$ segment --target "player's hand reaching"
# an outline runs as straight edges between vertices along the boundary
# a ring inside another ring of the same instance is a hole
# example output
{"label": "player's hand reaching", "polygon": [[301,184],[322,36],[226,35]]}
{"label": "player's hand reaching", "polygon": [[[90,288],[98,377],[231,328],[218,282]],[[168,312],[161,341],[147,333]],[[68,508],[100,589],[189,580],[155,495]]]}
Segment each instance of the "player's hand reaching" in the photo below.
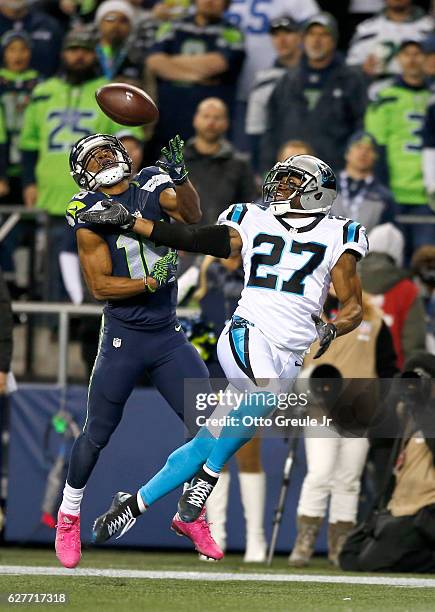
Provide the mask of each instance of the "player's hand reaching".
{"label": "player's hand reaching", "polygon": [[103,210],[96,210],[82,211],[77,213],[77,217],[81,220],[95,224],[105,224],[118,226],[122,229],[127,230],[132,228],[137,218],[129,212],[122,204],[114,200],[105,199],[100,202],[103,207]]}
{"label": "player's hand reaching", "polygon": [[161,155],[162,159],[159,159],[155,164],[168,173],[171,179],[175,185],[180,185],[187,180],[188,172],[186,168],[183,154],[184,142],[178,134],[174,138],[169,141],[168,147],[163,147],[161,150]]}
{"label": "player's hand reaching", "polygon": [[176,251],[170,251],[164,256],[156,261],[149,276],[157,282],[156,289],[175,281],[178,262],[178,255]]}
{"label": "player's hand reaching", "polygon": [[326,323],[317,315],[311,313],[311,317],[315,325],[320,344],[320,347],[314,357],[316,359],[323,355],[329,347],[332,341],[336,338],[337,332],[336,326],[332,323]]}

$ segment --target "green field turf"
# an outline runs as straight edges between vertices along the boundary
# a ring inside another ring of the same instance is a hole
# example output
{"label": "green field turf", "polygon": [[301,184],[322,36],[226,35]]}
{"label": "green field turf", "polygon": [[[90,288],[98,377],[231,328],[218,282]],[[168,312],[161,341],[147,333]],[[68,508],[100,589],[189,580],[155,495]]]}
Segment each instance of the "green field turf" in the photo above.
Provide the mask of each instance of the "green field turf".
{"label": "green field turf", "polygon": [[[90,611],[104,610],[166,612],[229,611],[233,612],[335,611],[352,612],[361,610],[368,611],[427,612],[435,610],[435,588],[425,588],[355,584],[326,584],[314,582],[265,582],[182,580],[92,577],[74,576],[73,569],[70,576],[18,576],[0,575],[0,592],[66,592],[70,601],[65,605],[33,605],[30,609],[47,610],[60,609]],[[94,568],[105,568],[131,570],[182,571],[215,573],[233,572],[240,576],[251,573],[284,576],[291,574],[326,576],[353,576],[331,568],[325,559],[316,559],[311,567],[300,570],[290,570],[286,565],[286,557],[277,557],[272,570],[257,564],[243,564],[241,556],[229,555],[220,563],[201,563],[193,553],[149,553],[86,549],[79,569]],[[0,548],[0,565],[46,566],[59,567],[52,551],[36,549]],[[8,610],[22,606],[4,605],[1,609]]]}

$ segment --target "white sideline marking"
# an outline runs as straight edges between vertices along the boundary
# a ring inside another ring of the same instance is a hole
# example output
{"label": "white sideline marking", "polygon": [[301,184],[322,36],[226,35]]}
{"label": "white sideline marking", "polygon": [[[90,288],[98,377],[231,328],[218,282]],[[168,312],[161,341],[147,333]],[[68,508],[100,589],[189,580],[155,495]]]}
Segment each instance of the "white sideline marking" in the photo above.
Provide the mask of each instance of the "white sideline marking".
{"label": "white sideline marking", "polygon": [[0,575],[19,575],[36,576],[40,575],[86,577],[126,578],[168,580],[172,579],[197,581],[231,581],[250,582],[254,581],[265,582],[306,582],[338,584],[376,585],[402,587],[435,587],[435,579],[423,578],[389,577],[361,576],[349,576],[343,575],[339,576],[319,575],[289,574],[238,573],[224,572],[170,571],[159,571],[85,568],[72,570],[57,567],[17,566],[9,565],[0,565]]}

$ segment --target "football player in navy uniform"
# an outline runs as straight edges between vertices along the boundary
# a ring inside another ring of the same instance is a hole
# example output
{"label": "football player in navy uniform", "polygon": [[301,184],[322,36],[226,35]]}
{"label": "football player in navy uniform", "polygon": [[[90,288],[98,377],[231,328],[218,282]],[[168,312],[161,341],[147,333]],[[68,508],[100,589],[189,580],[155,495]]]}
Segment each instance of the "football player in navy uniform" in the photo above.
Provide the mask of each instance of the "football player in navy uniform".
{"label": "football player in navy uniform", "polygon": [[[177,252],[166,247],[156,247],[154,243],[132,232],[128,224],[122,227],[96,226],[81,220],[77,212],[105,210],[103,205],[115,198],[134,216],[169,222],[170,218],[186,223],[198,222],[201,214],[198,194],[188,179],[183,157],[183,142],[178,136],[171,140],[168,148],[163,148],[159,167],[146,167],[130,180],[132,162],[122,143],[114,136],[98,134],[82,138],[73,148],[70,155],[70,172],[82,190],[73,197],[67,208],[67,220],[76,236],[81,265],[88,287],[96,299],[106,301],[101,328],[97,357],[90,380],[86,420],[83,431],[73,446],[63,498],[59,511],[56,538],[56,555],[64,567],[76,567],[81,557],[80,531],[80,505],[86,484],[102,450],[106,445],[121,419],[124,406],[138,379],[146,369],[153,383],[177,414],[183,419],[184,378],[199,379],[202,391],[209,392],[208,371],[195,349],[187,340],[176,318],[177,287],[175,279]],[[221,554],[211,537],[203,514],[201,515],[201,532],[208,547],[203,553]]]}

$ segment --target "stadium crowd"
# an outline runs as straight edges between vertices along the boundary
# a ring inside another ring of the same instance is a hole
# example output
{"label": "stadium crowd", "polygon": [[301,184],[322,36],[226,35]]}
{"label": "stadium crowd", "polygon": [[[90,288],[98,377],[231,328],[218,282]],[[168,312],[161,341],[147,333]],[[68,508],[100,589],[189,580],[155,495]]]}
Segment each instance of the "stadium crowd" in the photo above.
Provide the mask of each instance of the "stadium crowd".
{"label": "stadium crowd", "polygon": [[[0,235],[0,265],[13,299],[80,303],[92,301],[80,276],[76,246],[65,220],[65,207],[77,188],[67,169],[70,149],[81,136],[99,132],[119,136],[137,167],[154,164],[162,146],[177,133],[186,141],[185,158],[191,180],[201,197],[202,224],[211,224],[230,203],[260,201],[262,176],[278,161],[303,153],[317,156],[333,167],[340,191],[331,213],[354,219],[367,227],[371,252],[359,265],[365,299],[363,325],[343,339],[322,360],[349,378],[391,378],[401,372],[420,369],[435,377],[435,7],[426,0],[347,0],[273,0],[264,3],[246,0],[103,0],[2,0],[0,7],[0,218],[5,228],[15,205],[21,220]],[[388,557],[386,552],[399,528],[413,533],[415,516],[428,533],[413,536],[412,551],[428,538],[435,542],[435,458],[432,440],[424,454],[413,442],[427,425],[421,421],[397,449],[389,436],[316,438],[314,431],[306,431],[307,473],[298,507],[298,536],[289,562],[297,567],[309,563],[329,500],[329,559],[347,569],[435,570],[434,545],[405,564],[408,548]],[[179,303],[199,303],[204,325],[213,324],[216,336],[233,310],[243,284],[240,257],[229,261],[185,255],[181,258]],[[263,561],[267,552],[263,526],[267,478],[261,466],[261,444],[256,438],[238,453],[241,492],[247,527],[246,561]],[[129,129],[113,122],[99,110],[93,93],[101,86],[117,80],[144,88],[157,102],[160,114],[157,125]],[[381,518],[387,523],[382,562],[372,548],[380,546],[367,523],[348,547],[344,542],[357,523],[359,494],[364,469],[371,465],[373,500],[383,495],[387,458],[394,452],[401,456],[401,469],[389,504]],[[225,549],[225,517],[230,476],[225,472],[207,505],[215,539]],[[89,372],[97,344],[97,325],[92,318],[76,330]],[[403,502],[407,475],[413,468],[420,464],[413,505]],[[0,359],[0,402],[10,355],[10,343]],[[198,342],[213,375],[219,374],[212,348]],[[332,321],[338,301],[330,294],[324,315]]]}

